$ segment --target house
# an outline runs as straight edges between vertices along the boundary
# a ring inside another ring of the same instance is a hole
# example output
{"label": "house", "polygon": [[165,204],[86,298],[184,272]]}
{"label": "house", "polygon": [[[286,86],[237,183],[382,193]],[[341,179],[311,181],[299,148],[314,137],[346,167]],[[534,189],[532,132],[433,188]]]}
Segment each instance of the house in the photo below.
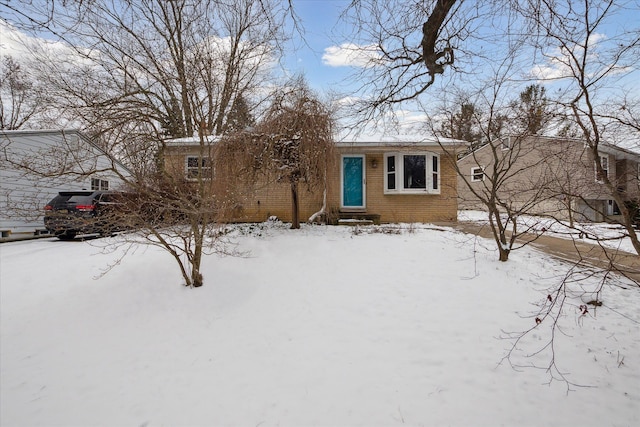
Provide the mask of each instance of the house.
{"label": "house", "polygon": [[122,177],[130,174],[126,167],[114,160],[85,135],[76,130],[1,130],[0,135],[0,229],[3,238],[12,235],[39,234],[45,231],[42,218],[44,205],[60,191],[69,190],[99,190],[116,189],[124,183]]}
{"label": "house", "polygon": [[[336,143],[332,165],[327,172],[326,189],[326,204],[324,191],[306,191],[301,187],[299,197],[300,218],[308,218],[324,208],[330,221],[354,219],[383,223],[452,221],[457,219],[457,205],[455,157],[447,155],[443,147],[453,153],[465,146],[465,142],[453,140],[440,141],[414,136],[395,136],[372,138],[344,139]],[[284,221],[291,221],[291,195],[289,184],[273,182],[269,183],[256,183],[237,203],[233,221],[260,222],[274,216]],[[201,170],[212,174],[214,182],[222,178],[216,172],[215,149],[216,137],[209,137],[203,148],[198,139],[190,138],[167,141],[164,152],[165,166],[172,175],[180,175],[188,180]],[[225,176],[227,186],[235,186]]]}
{"label": "house", "polygon": [[[564,220],[571,218],[581,221],[594,221],[615,220],[620,213],[619,208],[596,171],[595,160],[591,151],[582,140],[556,137],[530,136],[521,139],[507,138],[496,145],[487,144],[457,160],[460,172],[458,187],[460,209],[485,209],[473,191],[487,194],[491,189],[492,176],[500,181],[497,195],[500,200],[527,214],[549,215]],[[602,142],[599,146],[599,153],[604,172],[614,185],[625,202],[637,202],[640,197],[640,154]]]}

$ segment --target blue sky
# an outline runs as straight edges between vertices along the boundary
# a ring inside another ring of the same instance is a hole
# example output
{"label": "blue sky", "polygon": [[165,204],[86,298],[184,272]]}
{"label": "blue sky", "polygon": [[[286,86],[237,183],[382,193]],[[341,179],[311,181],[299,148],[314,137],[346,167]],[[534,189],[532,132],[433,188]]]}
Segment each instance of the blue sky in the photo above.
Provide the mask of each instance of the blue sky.
{"label": "blue sky", "polygon": [[[292,49],[288,49],[282,62],[288,74],[304,74],[311,87],[322,95],[333,91],[341,93],[347,96],[351,94],[349,90],[354,75],[360,68],[348,65],[354,61],[341,46],[354,41],[343,35],[353,31],[339,17],[349,5],[351,0],[292,0],[296,15],[300,18],[300,24],[304,31],[304,41],[298,33],[292,32],[294,39],[291,43]],[[637,28],[640,21],[640,2],[633,0],[626,4],[631,7],[607,26],[601,40],[606,40],[617,33],[622,29]],[[539,76],[558,76],[562,74],[561,67],[538,56],[524,59],[522,73],[535,73]],[[640,74],[635,63],[635,70],[621,81],[617,81],[614,87],[608,89],[617,89],[620,93],[623,85],[636,96],[640,91]],[[0,54],[15,54],[24,48],[9,43],[0,25]],[[410,116],[408,121],[414,122],[422,119],[420,114]],[[550,46],[547,52],[562,56]],[[448,71],[443,77],[443,80],[456,73]],[[483,30],[494,31],[493,25],[488,25]],[[455,59],[464,61],[464,52]],[[491,43],[485,43],[485,48],[491,48]],[[557,83],[548,82],[549,88]],[[486,24],[480,21],[479,28]],[[465,53],[473,52],[472,48]],[[464,72],[471,71],[465,68]]]}
{"label": "blue sky", "polygon": [[328,49],[347,41],[335,39],[334,33],[338,32],[340,23],[339,18],[342,11],[349,5],[350,1],[340,0],[293,0],[295,11],[300,18],[305,31],[304,42],[299,40],[294,42],[295,50],[289,53],[285,59],[286,65],[290,73],[303,73],[307,78],[312,88],[318,91],[327,91],[341,84],[352,68],[344,66],[330,66],[323,57]]}
{"label": "blue sky", "polygon": [[[304,30],[304,40],[301,40],[299,33],[292,33],[294,38],[291,42],[292,50],[287,53],[283,61],[288,73],[305,75],[313,89],[322,92],[335,88],[336,84],[340,84],[350,72],[351,68],[346,66],[330,66],[323,60],[324,50],[345,41],[332,39],[332,34],[339,22],[339,14],[351,3],[345,0],[293,0],[295,11]],[[18,57],[25,48],[10,41],[6,33],[7,29],[0,24],[0,55],[11,54]]]}
{"label": "blue sky", "polygon": [[[330,65],[327,55],[342,44],[351,42],[339,36],[345,25],[340,19],[340,14],[348,7],[351,2],[346,0],[293,0],[295,11],[300,18],[305,29],[305,40],[308,46],[299,41],[294,44],[298,47],[297,51],[288,53],[285,63],[291,72],[304,72],[314,87],[318,89],[329,89],[342,82],[353,71],[352,67],[346,66],[346,59],[342,56],[334,61],[343,65]],[[614,35],[624,29],[637,28],[640,21],[640,5],[632,1],[626,13],[616,15],[614,20],[608,19],[607,25],[601,28],[607,33],[604,38]]]}

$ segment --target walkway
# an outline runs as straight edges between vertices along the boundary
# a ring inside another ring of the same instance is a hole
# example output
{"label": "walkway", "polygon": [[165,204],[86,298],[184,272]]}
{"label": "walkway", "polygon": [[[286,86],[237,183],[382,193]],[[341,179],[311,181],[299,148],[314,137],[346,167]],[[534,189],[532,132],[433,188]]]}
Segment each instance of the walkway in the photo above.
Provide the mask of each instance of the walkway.
{"label": "walkway", "polygon": [[[606,249],[597,244],[590,243],[584,240],[574,240],[555,237],[547,235],[543,235],[534,240],[531,245],[555,257],[574,263],[606,269],[612,268],[639,284],[640,284],[640,255],[608,248]],[[465,233],[474,234],[485,238],[494,239],[489,225],[483,226],[473,222],[461,221],[450,226]],[[533,240],[535,236],[531,235],[529,241]]]}

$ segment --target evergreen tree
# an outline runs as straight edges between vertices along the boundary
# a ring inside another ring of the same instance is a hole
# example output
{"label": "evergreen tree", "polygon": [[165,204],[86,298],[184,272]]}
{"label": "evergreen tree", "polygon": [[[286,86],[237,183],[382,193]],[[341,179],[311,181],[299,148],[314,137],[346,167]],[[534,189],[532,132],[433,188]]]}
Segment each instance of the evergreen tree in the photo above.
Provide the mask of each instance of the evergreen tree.
{"label": "evergreen tree", "polygon": [[441,128],[441,132],[442,136],[449,138],[457,139],[470,142],[479,142],[481,138],[481,134],[478,130],[478,121],[480,113],[474,104],[469,102],[464,102],[460,104],[460,112],[451,115]]}
{"label": "evergreen tree", "polygon": [[227,117],[227,120],[224,129],[225,133],[245,130],[255,125],[255,120],[251,112],[250,106],[242,95],[239,95],[235,100]]}
{"label": "evergreen tree", "polygon": [[516,112],[517,116],[516,121],[524,132],[531,135],[536,135],[541,133],[545,128],[549,120],[548,103],[546,96],[546,89],[539,84],[533,84],[528,86],[525,90],[520,93],[519,98],[519,102],[516,107]]}

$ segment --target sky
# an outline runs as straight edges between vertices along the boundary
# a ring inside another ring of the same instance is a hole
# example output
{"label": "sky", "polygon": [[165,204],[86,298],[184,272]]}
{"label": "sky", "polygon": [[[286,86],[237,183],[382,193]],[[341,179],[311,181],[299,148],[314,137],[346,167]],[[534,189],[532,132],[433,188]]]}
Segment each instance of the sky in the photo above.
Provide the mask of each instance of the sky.
{"label": "sky", "polygon": [[[304,74],[311,88],[323,96],[338,92],[345,99],[355,94],[355,83],[350,79],[359,69],[358,57],[346,49],[352,40],[345,39],[344,34],[348,34],[351,29],[340,19],[340,15],[350,4],[350,0],[293,0],[294,11],[300,19],[301,26],[305,31],[301,40],[299,34],[293,33],[295,37],[283,60],[286,75]],[[531,56],[524,65],[521,75],[545,76],[553,79],[562,75],[563,70],[558,61],[545,61],[541,58]],[[640,4],[634,0],[628,3],[634,7],[604,28],[607,34],[598,34],[596,40],[605,41],[621,29],[636,25],[640,19]],[[7,27],[0,22],[0,54],[19,53],[23,48],[12,42]],[[636,68],[635,72],[608,89],[615,91],[624,85],[626,89],[640,97],[640,88],[636,83],[640,78],[640,72]],[[401,111],[400,121],[409,123],[423,120],[423,114],[407,106],[408,111]],[[455,73],[450,69],[445,72],[441,80],[447,79]],[[558,50],[550,45],[548,52],[563,57]],[[549,90],[559,84],[546,82]],[[478,71],[465,69],[456,71],[460,75],[460,71],[464,73]],[[456,60],[463,60],[464,52],[459,54]],[[491,31],[491,25],[482,28]],[[618,90],[616,96],[620,96],[622,91]],[[426,100],[428,96],[423,96],[420,100]]]}
{"label": "sky", "polygon": [[349,67],[336,65],[345,63],[337,61],[335,54],[337,43],[334,39],[332,33],[338,29],[340,14],[350,2],[342,0],[295,0],[294,4],[295,10],[300,18],[305,29],[304,39],[306,43],[297,42],[298,48],[286,61],[288,67],[292,73],[304,73],[314,89],[325,91],[343,83],[349,72]]}
{"label": "sky", "polygon": [[[354,70],[353,65],[358,65],[357,59],[345,49],[351,40],[345,40],[341,34],[348,33],[345,22],[339,18],[351,2],[347,0],[294,0],[293,5],[304,31],[302,40],[299,33],[294,33],[294,39],[290,45],[292,49],[285,55],[284,62],[288,74],[304,74],[313,89],[321,92],[348,90],[347,79]],[[15,30],[10,28],[0,18],[0,55],[10,54],[18,56],[25,51],[24,47],[13,41]],[[617,18],[607,29],[613,33],[632,24],[640,18],[640,9],[636,9]],[[557,64],[531,62],[531,71],[540,75],[553,78],[559,75]],[[30,38],[21,33],[20,37]]]}
{"label": "sky", "polygon": [[[292,75],[297,74],[305,75],[312,88],[320,92],[325,92],[342,85],[351,68],[347,66],[348,60],[338,46],[346,41],[336,41],[332,33],[338,30],[340,25],[339,18],[340,14],[348,5],[350,1],[340,0],[294,0],[295,11],[304,29],[303,40],[298,33],[294,33],[295,38],[290,45],[292,49],[284,58],[284,63],[288,73]],[[8,27],[0,14],[0,55],[10,54],[18,57],[26,52],[25,47],[16,39],[29,40],[33,39],[23,33],[19,33],[13,28]]]}

